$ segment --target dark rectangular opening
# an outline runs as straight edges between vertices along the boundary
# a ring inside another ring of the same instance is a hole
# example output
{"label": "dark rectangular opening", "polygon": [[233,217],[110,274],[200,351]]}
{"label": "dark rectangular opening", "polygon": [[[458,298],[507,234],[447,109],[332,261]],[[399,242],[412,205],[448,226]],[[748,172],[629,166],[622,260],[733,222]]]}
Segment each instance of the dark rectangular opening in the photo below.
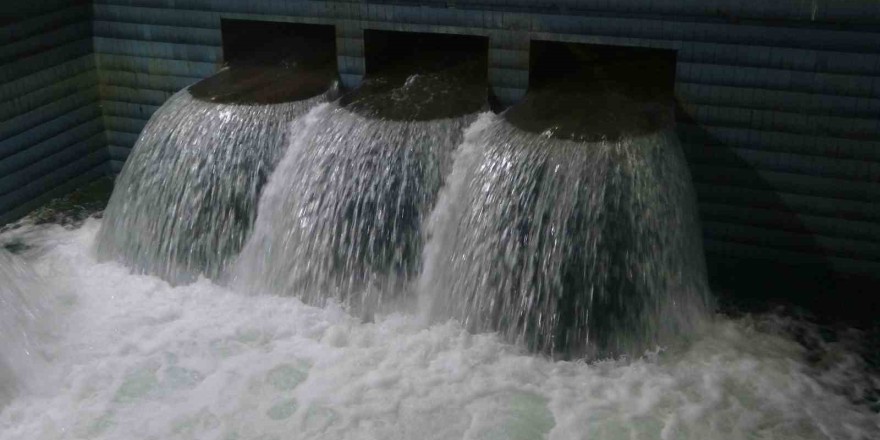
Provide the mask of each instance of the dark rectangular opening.
{"label": "dark rectangular opening", "polygon": [[576,82],[649,96],[672,95],[675,81],[676,51],[671,50],[631,47],[532,40],[530,50],[530,87],[541,87],[556,81]]}
{"label": "dark rectangular opening", "polygon": [[318,25],[282,22],[222,19],[221,30],[225,68],[214,75],[191,86],[188,91],[197,99],[209,102],[244,104],[269,104],[302,100],[317,96],[331,90],[338,77],[336,60],[335,29],[333,25]]}
{"label": "dark rectangular opening", "polygon": [[462,35],[366,30],[364,34],[365,64],[365,76],[363,84],[343,98],[343,104],[349,109],[368,116],[396,120],[429,120],[456,117],[476,112],[487,107],[488,87],[488,41],[486,37]]}
{"label": "dark rectangular opening", "polygon": [[540,133],[551,131],[556,137],[586,141],[612,140],[646,134],[671,128],[674,124],[674,111],[675,51],[533,40],[530,47],[530,64],[529,89],[524,99],[506,114],[507,119],[522,129]]}
{"label": "dark rectangular opening", "polygon": [[488,59],[488,38],[480,36],[448,34],[370,30],[365,30],[364,35],[366,76],[388,69],[405,69],[419,71],[440,70],[463,63],[480,63],[486,67]]}
{"label": "dark rectangular opening", "polygon": [[228,65],[245,64],[281,64],[293,62],[323,64],[334,61],[336,54],[334,26],[283,22],[222,19],[221,24],[224,63]]}

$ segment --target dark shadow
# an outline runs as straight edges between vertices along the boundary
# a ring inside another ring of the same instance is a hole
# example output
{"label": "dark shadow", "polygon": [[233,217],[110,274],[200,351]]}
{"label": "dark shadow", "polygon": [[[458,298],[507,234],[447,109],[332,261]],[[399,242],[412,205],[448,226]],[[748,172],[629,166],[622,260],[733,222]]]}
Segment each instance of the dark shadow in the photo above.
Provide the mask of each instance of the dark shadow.
{"label": "dark shadow", "polygon": [[364,34],[366,71],[363,84],[343,97],[342,105],[357,113],[374,118],[394,120],[431,120],[457,117],[478,112],[487,109],[487,94],[488,38],[475,36],[366,30]]}
{"label": "dark shadow", "polygon": [[[731,315],[746,313],[760,313],[782,309],[795,311],[823,324],[869,328],[876,325],[877,314],[880,309],[880,274],[845,272],[834,266],[829,259],[835,257],[834,252],[818,243],[815,232],[806,227],[798,216],[799,211],[779,196],[780,188],[767,180],[759,170],[739,157],[738,153],[695,121],[680,104],[676,108],[677,129],[695,184],[706,246],[706,260],[710,285],[718,300],[721,313]],[[773,224],[763,225],[746,215],[735,218],[711,208],[718,205],[744,209],[757,209],[773,212]],[[724,231],[726,227],[751,227],[786,233],[791,238],[779,243],[769,243],[762,237]]]}
{"label": "dark shadow", "polygon": [[225,68],[218,73],[197,83],[188,89],[195,98],[209,102],[243,104],[268,104],[303,100],[323,94],[332,88],[338,77],[336,60],[335,31],[332,25],[320,25],[223,19],[221,25]]}
{"label": "dark shadow", "polygon": [[505,112],[505,118],[519,128],[530,132],[543,133],[561,139],[571,139],[585,141],[612,140],[656,132],[673,126],[673,91],[675,71],[675,52],[663,50],[540,41],[532,41],[530,51],[530,72],[528,92],[522,101]]}

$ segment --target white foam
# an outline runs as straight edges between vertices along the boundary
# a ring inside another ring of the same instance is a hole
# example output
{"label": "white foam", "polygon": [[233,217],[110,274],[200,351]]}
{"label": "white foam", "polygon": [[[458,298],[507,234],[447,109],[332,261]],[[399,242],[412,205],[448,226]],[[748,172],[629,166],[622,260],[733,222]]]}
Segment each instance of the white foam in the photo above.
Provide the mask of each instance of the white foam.
{"label": "white foam", "polygon": [[[61,327],[58,338],[47,340],[53,388],[20,395],[0,411],[1,439],[447,439],[618,438],[623,439],[880,438],[880,418],[839,391],[850,379],[848,374],[825,374],[806,364],[802,346],[772,332],[760,330],[755,319],[718,320],[690,347],[632,362],[614,361],[592,364],[552,361],[522,353],[491,335],[470,335],[453,322],[425,327],[413,316],[398,314],[380,317],[371,323],[359,323],[338,307],[314,308],[290,297],[242,295],[204,280],[174,288],[158,278],[133,274],[117,263],[97,263],[90,251],[99,222],[91,219],[80,229],[45,228],[31,234],[39,247],[26,255],[36,272],[57,287],[73,293],[50,319]],[[851,372],[854,353],[846,353],[838,359]]]}

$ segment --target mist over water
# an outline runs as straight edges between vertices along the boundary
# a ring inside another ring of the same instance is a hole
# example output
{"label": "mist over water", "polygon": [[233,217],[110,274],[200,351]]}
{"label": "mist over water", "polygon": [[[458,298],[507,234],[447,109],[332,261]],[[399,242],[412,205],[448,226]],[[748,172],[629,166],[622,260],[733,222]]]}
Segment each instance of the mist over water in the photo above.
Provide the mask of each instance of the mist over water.
{"label": "mist over water", "polygon": [[102,258],[123,260],[137,272],[154,274],[174,283],[191,282],[199,275],[215,278],[222,273],[239,252],[251,229],[261,188],[287,148],[288,123],[325,98],[319,97],[304,101],[267,105],[243,105],[207,103],[193,98],[186,89],[172,97],[154,114],[143,131],[116,183],[106,214],[107,218],[97,242],[97,252]]}

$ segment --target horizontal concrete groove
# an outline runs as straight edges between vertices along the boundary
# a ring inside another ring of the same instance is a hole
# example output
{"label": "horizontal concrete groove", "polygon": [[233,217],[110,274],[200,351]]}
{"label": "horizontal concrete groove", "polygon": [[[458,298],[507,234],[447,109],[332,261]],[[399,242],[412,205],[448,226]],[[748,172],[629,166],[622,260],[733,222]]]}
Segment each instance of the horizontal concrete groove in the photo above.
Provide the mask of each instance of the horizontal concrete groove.
{"label": "horizontal concrete groove", "polygon": [[619,16],[598,16],[590,17],[547,15],[532,16],[530,30],[534,33],[551,33],[626,36],[651,39],[690,42],[698,44],[726,44],[756,48],[772,48],[784,50],[800,50],[858,52],[866,52],[873,53],[873,47],[880,42],[880,34],[853,30],[834,30],[799,27],[771,26],[764,24],[735,24],[714,22],[710,23],[672,18],[657,19]]}
{"label": "horizontal concrete groove", "polygon": [[216,63],[222,60],[222,51],[220,46],[188,44],[181,44],[110,38],[94,37],[94,51],[97,53],[132,56],[151,58],[172,59]]}
{"label": "horizontal concrete groove", "polygon": [[694,185],[700,205],[723,204],[728,206],[763,209],[782,212],[789,214],[800,214],[839,219],[856,222],[868,222],[874,224],[880,224],[880,203],[859,201],[846,200],[830,197],[809,196],[776,191],[772,189],[753,189],[735,186],[711,184],[698,182]]}
{"label": "horizontal concrete groove", "polygon": [[144,120],[148,120],[156,110],[158,110],[161,106],[153,105],[141,104],[119,101],[106,100],[102,102],[102,108],[104,116],[116,116],[134,118]]}
{"label": "horizontal concrete groove", "polygon": [[38,161],[42,158],[57,153],[67,146],[103,133],[104,129],[103,121],[99,116],[93,119],[80,124],[74,127],[42,141],[29,146],[28,148],[11,155],[6,156],[0,159],[0,174],[7,174],[23,168]]}
{"label": "horizontal concrete groove", "polygon": [[868,182],[862,182],[773,171],[757,170],[746,168],[730,167],[690,163],[690,169],[695,182],[723,186],[745,187],[751,189],[766,190],[828,198],[868,202],[875,202],[880,199],[880,184]]}
{"label": "horizontal concrete groove", "polygon": [[880,263],[864,260],[825,256],[808,253],[802,253],[765,247],[756,245],[713,239],[704,239],[704,249],[710,259],[714,255],[726,257],[734,257],[752,260],[756,259],[779,262],[785,262],[786,264],[799,265],[813,264],[827,267],[831,270],[842,273],[875,275],[880,272]]}
{"label": "horizontal concrete groove", "polygon": [[59,116],[36,127],[6,139],[0,140],[0,159],[10,156],[33,146],[34,145],[62,134],[66,131],[101,116],[100,108],[97,103],[88,103],[72,111]]}
{"label": "horizontal concrete groove", "polygon": [[[455,0],[455,8],[478,8],[486,10],[511,10],[530,13],[555,13],[571,16],[585,15],[598,16],[626,13],[631,16],[640,16],[648,18],[687,17],[693,20],[707,20],[723,23],[734,21],[741,22],[752,19],[771,20],[780,25],[788,24],[794,26],[802,22],[822,23],[827,20],[832,23],[877,23],[877,15],[867,17],[863,15],[867,10],[858,7],[854,8],[844,2],[805,3],[797,0],[784,0],[768,5],[749,2],[723,1],[710,2],[689,0],[672,2],[646,2],[638,0],[620,0],[612,2],[605,0],[540,0],[513,2],[506,0]],[[443,0],[421,0],[419,4],[431,4],[442,7],[449,3]],[[371,3],[393,3],[393,1],[367,0]],[[873,12],[878,8],[869,4],[867,11]],[[515,11],[506,14],[514,15]]]}
{"label": "horizontal concrete groove", "polygon": [[0,212],[9,212],[35,198],[62,184],[68,180],[76,177],[102,164],[109,159],[106,149],[102,149],[68,163],[60,168],[37,179],[30,181],[13,191],[0,196]]}
{"label": "horizontal concrete groove", "polygon": [[703,105],[735,107],[752,110],[775,110],[812,115],[822,115],[871,119],[880,113],[880,98],[870,98],[820,94],[740,87],[678,82],[675,87],[676,98],[690,105]]}
{"label": "horizontal concrete groove", "polygon": [[105,129],[113,131],[139,134],[147,123],[148,119],[133,118],[114,116],[109,116],[105,115],[104,118]]}
{"label": "horizontal concrete groove", "polygon": [[67,164],[98,150],[105,148],[106,143],[102,132],[88,138],[68,145],[60,150],[43,156],[38,160],[14,171],[0,176],[0,195],[7,194],[31,181],[35,180],[58,169]]}
{"label": "horizontal concrete groove", "polygon": [[104,21],[122,23],[149,24],[153,25],[209,29],[219,29],[220,13],[208,10],[187,10],[163,7],[141,7],[135,6],[106,4],[99,2],[94,3],[94,20],[99,21]]}
{"label": "horizontal concrete groove", "polygon": [[139,133],[124,132],[108,129],[106,134],[108,145],[114,145],[125,148],[133,148],[139,137]]}
{"label": "horizontal concrete groove", "polygon": [[222,46],[222,41],[219,27],[211,28],[202,28],[158,25],[141,23],[118,22],[95,20],[94,25],[94,36],[97,37],[143,41],[215,46]]}
{"label": "horizontal concrete groove", "polygon": [[19,117],[25,114],[51,105],[70,96],[80,94],[89,89],[97,89],[97,75],[95,71],[87,71],[66,79],[61,80],[47,87],[42,88],[36,91],[12,97],[8,100],[0,102],[0,121],[8,121]]}
{"label": "horizontal concrete groove", "polygon": [[197,82],[203,78],[195,77],[164,75],[160,75],[101,69],[98,73],[100,83],[104,85],[127,87],[138,89],[144,88],[154,90],[166,90],[175,92]]}
{"label": "horizontal concrete groove", "polygon": [[880,77],[844,74],[822,73],[729,65],[690,63],[679,61],[676,66],[676,82],[772,90],[870,98],[880,98]]}
{"label": "horizontal concrete groove", "polygon": [[[855,69],[845,64],[839,67],[834,63],[845,60],[839,57],[826,64],[821,63],[834,57],[814,55],[819,52],[843,51],[839,53],[861,52],[871,54],[880,42],[880,34],[868,32],[791,27],[718,23],[702,23],[692,20],[677,20],[671,17],[651,18],[624,16],[583,16],[539,14],[505,23],[505,19],[517,14],[461,9],[433,8],[399,5],[359,5],[331,4],[329,8],[320,6],[322,2],[311,2],[316,9],[297,7],[293,5],[258,4],[250,12],[246,6],[237,4],[213,5],[211,14],[250,13],[269,16],[273,15],[295,17],[299,19],[315,17],[349,18],[367,23],[393,22],[397,25],[448,26],[454,33],[467,33],[467,28],[509,30],[515,24],[518,30],[532,33],[534,37],[553,38],[553,34],[567,34],[572,37],[615,38],[627,38],[658,42],[668,46],[683,44],[723,44],[747,48],[743,50],[726,50],[730,55],[739,57],[748,52],[761,59],[765,50],[789,51],[808,50],[812,53],[802,54],[797,52],[773,54],[778,59],[814,59],[831,71],[860,72],[861,62],[855,62]],[[97,4],[95,8],[96,19],[180,26],[213,27],[209,19],[181,18],[174,14],[199,14],[178,3],[171,5],[156,5],[150,2],[149,7],[139,7]],[[204,5],[192,4],[196,9]],[[690,49],[680,46],[685,52]]]}
{"label": "horizontal concrete groove", "polygon": [[137,104],[155,105],[160,106],[169,98],[174,94],[168,91],[162,90],[136,89],[135,88],[103,85],[99,85],[99,92],[102,100],[108,100],[126,102]]}
{"label": "horizontal concrete groove", "polygon": [[822,236],[811,234],[803,234],[724,222],[702,221],[704,237],[708,239],[745,244],[786,251],[861,260],[880,262],[880,243]]}
{"label": "horizontal concrete groove", "polygon": [[[532,39],[632,46],[639,46],[674,49],[679,52],[679,59],[690,62],[745,65],[757,67],[775,67],[788,70],[801,70],[878,75],[880,70],[875,63],[875,41],[880,41],[880,34],[861,32],[848,32],[850,41],[839,41],[828,44],[816,36],[813,44],[805,45],[785,39],[788,29],[780,30],[776,39],[756,40],[752,38],[738,37],[717,38],[704,35],[686,35],[676,36],[671,30],[665,35],[643,31],[636,23],[645,21],[637,19],[624,19],[634,24],[630,26],[622,25],[612,26],[585,25],[585,19],[570,19],[576,25],[543,28],[539,25],[528,34]],[[657,26],[670,25],[682,30],[688,27],[688,22],[669,23],[653,22]],[[753,26],[760,35],[773,31],[773,26]],[[715,29],[716,34],[721,36],[723,27],[713,24],[707,26]],[[608,22],[608,19],[594,17],[595,23]],[[566,20],[561,17],[553,17],[552,21],[559,22]],[[835,36],[840,37],[845,32],[837,32]]]}
{"label": "horizontal concrete groove", "polygon": [[119,55],[96,53],[95,58],[99,71],[103,70],[124,71],[139,73],[180,76],[199,77],[203,78],[216,73],[219,64],[211,62],[202,62],[174,59]]}
{"label": "horizontal concrete groove", "polygon": [[[865,16],[866,11],[875,11],[874,5],[868,5],[864,8],[837,6],[832,2],[823,2],[820,9],[796,0],[783,0],[770,6],[747,3],[718,1],[709,3],[696,1],[670,2],[647,2],[636,0],[622,0],[610,3],[606,0],[537,0],[516,2],[508,0],[456,0],[452,2],[441,0],[422,0],[401,6],[401,2],[393,0],[381,1],[370,0],[365,2],[333,1],[289,2],[272,2],[258,9],[282,14],[297,5],[300,10],[306,6],[323,9],[340,15],[357,13],[364,18],[381,19],[390,8],[427,9],[429,14],[453,15],[478,9],[497,16],[498,25],[510,24],[510,19],[519,16],[519,12],[534,14],[547,13],[557,13],[570,16],[577,15],[593,16],[603,14],[625,13],[631,15],[651,17],[679,16],[723,22],[729,22],[733,16],[742,21],[750,18],[771,19],[781,24],[788,19],[794,24],[812,21],[822,23],[827,20],[833,23],[878,23],[876,16]],[[254,5],[243,5],[233,0],[220,0],[212,3],[214,10],[238,10],[245,11],[250,7],[257,9]],[[118,4],[138,6],[155,6],[156,2],[149,0],[96,0],[97,4]],[[172,4],[183,9],[196,9],[205,5],[199,0],[178,0]],[[448,8],[451,3],[456,9]]]}
{"label": "horizontal concrete groove", "polygon": [[51,102],[45,105],[21,114],[4,122],[0,127],[0,139],[6,139],[34,128],[47,121],[51,120],[89,104],[97,105],[99,99],[97,87],[91,86],[80,91]]}
{"label": "horizontal concrete groove", "polygon": [[143,9],[168,10],[187,12],[213,11],[218,14],[242,14],[272,17],[295,17],[299,18],[308,17],[343,18],[339,12],[346,9],[359,7],[357,5],[352,5],[330,1],[283,1],[261,2],[243,2],[235,0],[216,0],[208,4],[198,1],[177,1],[171,4],[167,3],[158,3],[151,0],[129,1],[116,2],[112,1],[96,0],[95,7],[115,6],[120,7],[135,7]]}
{"label": "horizontal concrete groove", "polygon": [[777,171],[857,181],[876,182],[880,183],[880,162],[870,162],[815,156],[809,156],[790,153],[721,147],[708,147],[697,145],[691,145],[686,148],[686,156],[689,163],[696,164],[706,164],[718,166],[740,167],[750,169]]}
{"label": "horizontal concrete groove", "polygon": [[[495,23],[487,23],[484,18],[487,14],[483,11],[472,11],[464,9],[448,8],[446,4],[439,8],[434,5],[425,5],[435,7],[425,7],[421,5],[383,5],[369,4],[359,5],[355,4],[352,18],[370,22],[383,22],[392,21],[396,23],[404,23],[416,25],[449,26],[456,26],[495,29]],[[489,13],[489,18],[493,15]]]}
{"label": "horizontal concrete groove", "polygon": [[116,133],[128,133],[134,135],[136,139],[141,133],[149,121],[149,119],[128,118],[116,116],[110,116],[104,115],[104,127],[109,131]]}
{"label": "horizontal concrete groove", "polygon": [[97,77],[94,73],[95,67],[95,61],[93,56],[90,54],[68,61],[64,62],[47,70],[40,71],[30,75],[8,82],[0,83],[0,101],[8,101],[15,98],[33,93],[39,92],[46,88],[50,88],[57,84],[61,79],[68,78],[86,73],[91,72]]}
{"label": "horizontal concrete groove", "polygon": [[[804,149],[816,151],[831,151],[840,150],[840,144],[854,149],[844,154],[854,154],[861,158],[870,159],[877,156],[873,151],[858,151],[862,147],[870,147],[877,144],[878,135],[872,133],[877,130],[878,121],[866,119],[851,119],[811,116],[780,112],[766,112],[757,114],[752,110],[738,109],[734,107],[706,109],[699,106],[694,114],[678,114],[678,125],[691,127],[682,127],[680,131],[689,136],[718,144],[731,144],[723,140],[733,138],[732,142],[738,146],[752,144],[785,145],[786,136],[795,136],[802,135],[810,138]],[[819,140],[828,143],[824,146],[818,144]],[[853,122],[847,127],[847,121]]]}
{"label": "horizontal concrete groove", "polygon": [[745,67],[764,68],[791,71],[803,71],[820,73],[858,75],[863,76],[880,76],[876,48],[880,41],[880,34],[874,35],[858,33],[863,41],[875,39],[879,42],[863,46],[864,54],[852,47],[840,46],[838,50],[816,49],[800,49],[772,46],[757,46],[739,43],[735,44],[704,43],[691,40],[682,41],[677,52],[677,59],[682,62],[721,65],[733,65]]}
{"label": "horizontal concrete groove", "polygon": [[0,45],[0,64],[9,63],[25,57],[34,56],[56,47],[59,43],[90,37],[92,25],[87,19],[80,22],[69,24],[61,28],[47,32],[14,42]]}
{"label": "horizontal concrete groove", "polygon": [[830,138],[872,141],[880,139],[880,119],[847,118],[830,116],[810,115],[778,111],[744,109],[735,107],[699,105],[690,108],[684,107],[686,117],[693,120],[701,126],[731,128],[738,128],[785,133],[800,134]]}
{"label": "horizontal concrete groove", "polygon": [[12,43],[30,38],[30,37],[55,30],[66,26],[72,23],[91,20],[91,6],[84,3],[79,5],[74,5],[34,17],[29,18],[2,26],[0,26],[0,40],[6,44]]}
{"label": "horizontal concrete groove", "polygon": [[92,53],[92,38],[88,37],[59,45],[54,48],[38,54],[17,60],[13,63],[8,63],[0,67],[0,82],[7,82],[16,80],[42,70],[53,69],[57,66],[66,62]]}
{"label": "horizontal concrete groove", "polygon": [[[148,104],[141,102],[133,102],[112,98],[102,98],[101,102],[102,110],[107,103],[113,103],[122,104],[140,107],[143,107],[145,111],[150,108],[154,108],[158,109],[162,104]],[[148,119],[153,116],[151,114],[146,118]],[[104,109],[105,114],[107,114],[108,110]],[[126,116],[122,114],[117,115],[118,116]]]}
{"label": "horizontal concrete groove", "polygon": [[804,155],[873,162],[880,161],[880,140],[860,140],[826,137],[796,133],[761,130],[737,127],[702,126],[688,122],[678,121],[676,130],[683,143],[689,148],[706,147],[736,148],[789,153]]}
{"label": "horizontal concrete groove", "polygon": [[127,147],[115,145],[109,145],[108,149],[111,160],[119,161],[123,162],[127,159],[130,154],[132,149],[131,147]]}
{"label": "horizontal concrete groove", "polygon": [[48,176],[41,179],[44,187],[29,189],[27,196],[23,202],[7,210],[0,208],[0,224],[5,224],[19,219],[53,199],[61,196],[101,178],[106,177],[109,173],[108,161],[101,158],[107,155],[99,153],[97,159],[85,161],[78,161],[57,174]]}
{"label": "horizontal concrete groove", "polygon": [[839,238],[880,242],[880,223],[868,221],[851,221],[838,218],[818,216],[753,207],[747,207],[718,203],[699,203],[700,218],[705,222],[713,222],[736,223],[744,225],[803,234],[811,234],[833,238]]}
{"label": "horizontal concrete groove", "polygon": [[125,161],[119,160],[112,160],[110,165],[111,171],[114,174],[119,174],[123,170],[125,163]]}

